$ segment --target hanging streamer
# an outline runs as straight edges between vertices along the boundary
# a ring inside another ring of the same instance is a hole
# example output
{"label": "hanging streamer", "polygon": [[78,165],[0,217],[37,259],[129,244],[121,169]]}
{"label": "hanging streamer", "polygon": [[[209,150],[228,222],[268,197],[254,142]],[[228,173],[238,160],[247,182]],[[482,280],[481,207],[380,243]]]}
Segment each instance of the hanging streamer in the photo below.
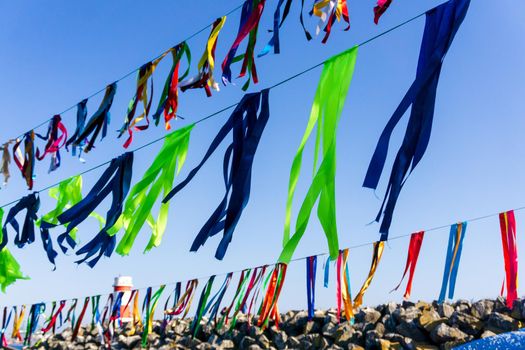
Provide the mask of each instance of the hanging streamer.
{"label": "hanging streamer", "polygon": [[[144,330],[142,334],[142,345],[144,348],[147,344],[148,336],[153,330],[153,321],[154,313],[160,297],[165,288],[165,285],[162,285],[151,297],[147,304],[145,324]],[[149,295],[151,292],[151,286],[148,291]]]}
{"label": "hanging streamer", "polygon": [[[334,260],[337,256],[339,248],[336,219],[335,184],[336,166],[336,136],[338,124],[353,74],[357,56],[358,48],[355,47],[343,53],[332,57],[324,64],[323,71],[319,82],[307,127],[298,150],[293,161],[289,180],[283,241],[283,250],[278,261],[286,263],[290,261],[297,246],[305,232],[315,203],[319,199],[317,214],[327,239],[330,255]],[[292,212],[292,204],[301,169],[304,148],[315,126],[317,126],[317,131],[314,155],[314,176],[297,217],[294,234],[290,237],[290,227]],[[319,168],[317,168],[319,153],[322,144],[322,157]]]}
{"label": "hanging streamer", "polygon": [[354,308],[358,308],[362,305],[363,297],[365,293],[369,287],[375,274],[378,265],[381,259],[383,253],[384,247],[384,241],[374,242],[373,255],[371,265],[368,276],[357,295],[354,300]]}
{"label": "hanging streamer", "polygon": [[278,263],[274,268],[270,276],[270,282],[268,286],[263,300],[261,306],[257,327],[267,328],[271,318],[274,321],[277,328],[279,326],[280,318],[277,304],[285,280],[287,268],[287,264],[282,263]]}
{"label": "hanging streamer", "polygon": [[71,340],[73,343],[76,339],[78,335],[84,317],[88,306],[89,304],[90,298],[88,297],[86,297],[84,301],[83,308],[82,306],[81,312],[74,328],[73,327],[73,331]]}
{"label": "hanging streamer", "polygon": [[[518,284],[518,258],[516,234],[516,223],[514,213],[512,210],[507,212],[501,213],[499,215],[504,260],[505,270],[505,277],[503,287],[505,287],[506,285],[507,295],[506,302],[509,309],[512,309],[514,301],[518,298],[518,294],[517,290]],[[503,293],[503,288],[502,289],[502,295]]]}
{"label": "hanging streamer", "polygon": [[220,329],[225,325],[227,325],[229,320],[231,310],[234,308],[235,304],[240,304],[244,291],[246,287],[246,284],[251,274],[251,269],[246,269],[241,272],[238,284],[234,295],[231,303],[226,309],[221,312],[222,316],[219,322],[216,327]]}
{"label": "hanging streamer", "polygon": [[[3,236],[2,242],[0,244],[0,249],[4,248],[8,242],[7,226],[10,225],[15,230],[16,234],[14,242],[18,248],[22,248],[27,244],[32,244],[35,240],[35,220],[37,220],[37,213],[40,206],[40,200],[38,195],[36,192],[21,198],[14,206],[10,208],[2,228]],[[21,232],[18,221],[16,219],[17,214],[24,210],[26,210],[26,214]],[[46,243],[44,241],[44,247],[47,251]]]}
{"label": "hanging streamer", "polygon": [[128,255],[138,234],[146,221],[152,229],[152,234],[144,252],[159,246],[167,225],[169,203],[162,203],[157,218],[154,218],[151,212],[161,193],[163,197],[171,190],[175,176],[179,173],[185,163],[191,134],[194,124],[175,131],[167,136],[161,149],[151,165],[145,173],[141,180],[134,185],[126,199],[125,208],[118,222],[108,231],[113,236],[122,226],[126,230],[117,247],[117,254]]}
{"label": "hanging streamer", "polygon": [[[70,140],[73,147],[78,147],[84,143],[83,152],[88,153],[94,146],[95,140],[102,130],[101,141],[107,134],[107,128],[110,121],[110,111],[117,88],[117,83],[112,83],[106,87],[105,94],[101,103],[98,109],[89,120],[82,130],[78,135],[74,141]],[[87,138],[91,135],[90,139]]]}
{"label": "hanging streamer", "polygon": [[[225,153],[223,165],[225,189],[225,194],[219,205],[200,231],[192,244],[191,251],[195,251],[205,244],[208,238],[223,230],[223,236],[216,251],[215,258],[222,260],[230,243],[236,226],[249,200],[252,168],[256,150],[269,117],[269,90],[263,90],[263,92],[246,94],[242,99],[230,117],[216,135],[202,161],[189,174],[187,178],[178,185],[164,198],[163,203],[167,202],[188,184],[231,131],[233,135],[233,140],[229,145]],[[256,114],[260,108],[259,116]]]}
{"label": "hanging streamer", "polygon": [[411,235],[406,263],[403,275],[399,283],[392,291],[396,291],[400,286],[410,268],[409,276],[404,296],[405,299],[409,299],[411,293],[412,285],[413,278],[415,270],[424,236],[425,231],[420,231]]}
{"label": "hanging streamer", "polygon": [[312,35],[310,33],[306,28],[304,22],[304,15],[303,17],[304,9],[304,4],[305,0],[301,0],[300,18],[300,22],[303,30],[308,41],[309,41],[312,39]]}
{"label": "hanging streamer", "polygon": [[378,24],[380,18],[386,11],[391,4],[393,0],[378,0],[376,5],[373,10],[374,10],[374,24]]}
{"label": "hanging streamer", "polygon": [[[230,331],[234,329],[236,325],[238,316],[240,312],[246,313],[247,303],[249,297],[262,279],[266,271],[266,267],[258,268],[260,267],[254,269],[248,284],[244,286],[241,292],[238,297],[234,312],[231,318]],[[251,315],[247,314],[248,318]]]}
{"label": "hanging streamer", "polygon": [[443,61],[457,31],[466,15],[470,0],[449,0],[449,1],[427,12],[425,29],[421,47],[416,77],[414,81],[384,129],[381,135],[370,163],[363,185],[367,188],[376,189],[383,170],[388,150],[389,140],[394,129],[408,108],[412,105],[412,109],[403,142],[396,156],[383,202],[376,218],[377,223],[383,217],[380,228],[381,240],[387,240],[395,206],[401,190],[408,176],[422,159],[429,142],[432,124],[438,82]]}
{"label": "hanging streamer", "polygon": [[35,331],[37,330],[40,317],[45,311],[45,303],[32,304],[28,317],[28,321],[25,336],[24,343],[27,347],[31,345],[31,338]]}
{"label": "hanging streamer", "polygon": [[[79,202],[58,216],[58,221],[63,225],[67,225],[65,235],[69,235],[70,232],[87,218],[102,201],[110,194],[112,195],[112,203],[106,215],[106,224],[92,240],[75,253],[78,255],[86,255],[76,263],[81,263],[86,262],[90,267],[94,267],[100,258],[104,255],[110,257],[114,249],[116,242],[116,237],[108,234],[108,230],[115,224],[122,213],[123,207],[123,202],[129,190],[132,175],[133,153],[128,152],[118,157],[113,159],[108,167],[97,182],[86,196]],[[74,240],[68,240],[73,249],[75,244]]]}
{"label": "hanging streamer", "polygon": [[[58,186],[54,187],[49,190],[49,196],[57,201],[55,208],[40,218],[36,223],[40,228],[42,239],[49,239],[50,236],[49,229],[55,227],[59,224],[58,216],[62,214],[65,210],[70,208],[82,200],[82,175],[77,175],[62,181]],[[69,244],[74,246],[76,239],[76,234],[79,228],[74,228],[67,234],[59,235],[57,241],[62,251],[66,254],[67,248],[63,245],[64,240],[68,240]],[[104,225],[105,221],[101,216],[94,212],[89,215],[95,218],[99,221],[100,230]]]}
{"label": "hanging streamer", "polygon": [[454,295],[455,286],[460,260],[462,251],[463,241],[466,232],[467,222],[462,222],[451,226],[449,237],[446,259],[443,279],[440,294],[438,301],[441,303],[445,300],[447,288],[449,289],[448,298],[452,299]]}
{"label": "hanging streamer", "polygon": [[330,256],[328,256],[325,261],[324,266],[324,288],[328,288],[329,284],[329,278],[330,264],[331,260]]}
{"label": "hanging streamer", "polygon": [[[178,85],[189,73],[191,59],[191,55],[189,47],[185,42],[182,43],[177,45],[170,50],[172,54],[173,62],[170,72],[165,82],[162,94],[158,106],[157,110],[152,117],[155,121],[155,125],[159,125],[161,113],[164,115],[165,126],[166,130],[171,130],[170,120],[175,119],[178,108]],[[179,78],[179,72],[181,60],[184,55],[187,57],[187,69]]]}
{"label": "hanging streamer", "polygon": [[[231,64],[238,61],[243,60],[242,67],[238,78],[245,76],[248,71],[249,78],[242,88],[245,92],[249,86],[251,78],[254,83],[258,83],[258,78],[256,69],[254,52],[256,41],[259,22],[263,12],[265,4],[265,0],[246,0],[243,5],[238,33],[236,38],[222,64],[222,80],[224,84],[231,83],[232,79]],[[249,35],[247,47],[245,53],[236,57],[236,52],[240,44]]]}
{"label": "hanging streamer", "polygon": [[20,330],[23,322],[25,313],[26,307],[25,305],[22,305],[20,309],[20,313],[18,313],[17,306],[13,306],[14,314],[14,318],[12,332],[11,338],[19,342],[23,341]]}
{"label": "hanging streamer", "polygon": [[183,92],[188,89],[204,88],[207,96],[209,97],[212,95],[211,90],[212,89],[219,91],[219,84],[214,80],[213,75],[215,64],[215,52],[219,34],[226,21],[226,16],[219,18],[217,18],[212,25],[212,28],[206,44],[206,48],[198,63],[198,75],[180,82],[180,87]]}
{"label": "hanging streamer", "polygon": [[273,48],[274,54],[280,54],[280,36],[279,34],[280,28],[288,15],[291,6],[292,0],[287,0],[283,12],[282,19],[280,14],[282,5],[284,4],[284,0],[279,0],[276,9],[274,13],[273,26],[273,31],[272,29],[273,34],[269,42],[258,56],[261,57],[269,53]]}
{"label": "hanging streamer", "polygon": [[22,140],[17,139],[13,147],[13,159],[15,163],[21,172],[23,177],[26,181],[27,187],[28,185],[28,190],[32,190],[33,186],[34,174],[35,156],[34,141],[35,135],[33,129],[25,134],[23,139],[24,143],[24,153],[23,155],[19,149]]}
{"label": "hanging streamer", "polygon": [[343,30],[348,31],[350,28],[350,22],[347,4],[347,0],[316,0],[313,6],[312,14],[319,17],[319,23],[316,29],[316,35],[320,34],[321,26],[326,23],[323,30],[326,34],[322,40],[322,44],[326,43],[331,33],[332,27],[336,20],[340,22],[342,18],[345,23],[347,23],[347,27]]}
{"label": "hanging streamer", "polygon": [[[148,82],[152,76],[157,66],[164,57],[173,50],[170,49],[162,54],[160,57],[141,66],[138,73],[136,91],[134,96],[129,103],[126,117],[123,125],[119,131],[119,138],[127,131],[129,136],[123,146],[127,149],[133,140],[133,130],[138,131],[146,130],[149,126],[149,121],[148,117],[151,106],[153,95],[153,81],[150,85],[150,96],[148,100]],[[141,114],[135,117],[136,111],[139,101],[142,102],[143,110]],[[145,119],[147,124],[141,125],[136,125]]]}
{"label": "hanging streamer", "polygon": [[1,170],[3,177],[4,175],[4,180],[3,185],[5,186],[7,183],[10,177],[10,172],[9,168],[11,161],[11,157],[9,151],[9,145],[15,141],[11,140],[7,142],[5,142],[2,146],[2,151]]}
{"label": "hanging streamer", "polygon": [[40,330],[44,333],[44,334],[53,329],[53,333],[54,333],[55,327],[58,317],[62,314],[62,310],[63,310],[66,304],[66,303],[63,299],[60,303],[58,310],[55,312],[52,310],[50,318],[45,327]]}
{"label": "hanging streamer", "polygon": [[40,161],[44,159],[47,154],[51,154],[51,161],[50,166],[48,172],[51,172],[55,170],[59,167],[61,163],[60,149],[65,146],[67,139],[67,129],[61,121],[61,115],[55,115],[51,120],[46,134],[47,135],[43,136],[36,134],[40,139],[47,141],[43,152],[42,154],[38,148],[36,150],[36,158]]}
{"label": "hanging streamer", "polygon": [[172,316],[177,316],[182,314],[182,318],[186,318],[187,315],[191,307],[192,301],[196,292],[199,280],[195,279],[187,282],[185,291],[180,297],[175,307],[171,309],[165,310],[165,314]]}
{"label": "hanging streamer", "polygon": [[312,320],[314,316],[315,306],[315,285],[317,265],[317,256],[311,256],[306,259],[306,266],[307,288],[307,292],[308,314],[308,320]]}
{"label": "hanging streamer", "polygon": [[[74,132],[71,136],[66,143],[66,149],[77,140],[79,135],[81,134],[84,129],[87,116],[87,104],[88,100],[86,98],[77,104],[77,111],[76,128]],[[78,140],[78,145],[72,147],[72,154],[74,157],[78,153],[79,160],[84,163],[84,161],[81,157],[81,155],[87,142],[87,139]]]}
{"label": "hanging streamer", "polygon": [[197,307],[195,315],[192,322],[190,326],[190,333],[195,337],[200,327],[200,324],[205,312],[207,302],[210,295],[214,280],[216,275],[212,275],[208,280],[202,291]]}
{"label": "hanging streamer", "polygon": [[[15,282],[20,279],[29,279],[28,277],[24,276],[20,269],[20,266],[11,253],[5,245],[4,240],[3,234],[0,238],[0,286],[1,290],[5,293],[7,287]],[[0,208],[0,222],[4,221],[3,220],[4,212],[3,208]]]}
{"label": "hanging streamer", "polygon": [[341,305],[344,312],[346,320],[353,323],[354,317],[352,301],[350,279],[349,265],[348,264],[349,249],[345,249],[340,251],[337,261],[337,283],[336,287],[337,297],[337,309],[338,321],[340,321],[341,315]]}
{"label": "hanging streamer", "polygon": [[233,273],[229,272],[226,276],[224,281],[221,287],[217,293],[211,298],[206,307],[204,314],[206,314],[209,309],[210,313],[208,324],[212,322],[212,319],[217,325],[217,316],[221,310],[220,308],[222,301],[232,279]]}
{"label": "hanging streamer", "polygon": [[3,314],[2,324],[2,328],[0,330],[0,343],[3,349],[4,348],[8,348],[8,345],[7,338],[5,334],[10,323],[10,321],[12,317],[13,309],[11,308],[8,314],[7,311],[7,307],[4,307]]}

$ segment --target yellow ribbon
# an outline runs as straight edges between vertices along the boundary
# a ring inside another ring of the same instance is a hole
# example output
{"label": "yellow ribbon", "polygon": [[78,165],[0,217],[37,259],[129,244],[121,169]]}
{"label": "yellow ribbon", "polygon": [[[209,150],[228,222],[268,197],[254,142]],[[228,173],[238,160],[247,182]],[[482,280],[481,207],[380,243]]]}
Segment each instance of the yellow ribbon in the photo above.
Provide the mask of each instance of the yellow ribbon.
{"label": "yellow ribbon", "polygon": [[350,279],[347,263],[349,254],[349,248],[343,250],[343,258],[342,265],[344,269],[343,282],[344,280],[344,287],[342,291],[342,296],[344,307],[344,311],[347,322],[354,318],[354,315],[352,303],[352,299],[350,286],[348,282]]}
{"label": "yellow ribbon", "polygon": [[215,46],[218,39],[218,36],[226,21],[226,16],[223,16],[215,27],[210,34],[207,42],[205,51],[200,59],[198,63],[198,70],[202,71],[207,62],[209,69],[208,86],[219,92],[219,84],[217,84],[213,78],[213,73],[215,65],[215,61],[213,55],[213,51]]}
{"label": "yellow ribbon", "polygon": [[373,278],[376,271],[378,265],[381,259],[384,248],[384,241],[374,242],[374,249],[372,261],[370,269],[368,276],[356,297],[354,300],[354,307],[357,308],[361,306],[363,297],[371,282]]}

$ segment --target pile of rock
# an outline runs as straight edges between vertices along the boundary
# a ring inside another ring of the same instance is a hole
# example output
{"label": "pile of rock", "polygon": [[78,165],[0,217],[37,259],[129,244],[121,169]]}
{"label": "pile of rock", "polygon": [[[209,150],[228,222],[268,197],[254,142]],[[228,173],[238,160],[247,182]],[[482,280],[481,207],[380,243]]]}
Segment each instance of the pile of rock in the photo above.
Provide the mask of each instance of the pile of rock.
{"label": "pile of rock", "polygon": [[[454,303],[432,303],[418,302],[388,303],[372,308],[362,308],[355,314],[355,323],[339,322],[335,310],[317,311],[310,322],[305,311],[290,311],[282,315],[282,321],[279,328],[274,325],[263,330],[255,326],[245,316],[240,315],[234,329],[215,329],[212,322],[208,324],[205,319],[195,338],[190,335],[190,319],[172,321],[163,328],[160,322],[154,322],[154,331],[147,336],[148,348],[161,349],[329,349],[450,349],[457,345],[477,339],[519,329],[525,319],[525,299],[516,301],[512,309],[506,307],[502,298],[494,300],[482,300],[475,302],[460,300]],[[73,350],[102,348],[97,329],[81,329],[80,335],[74,343],[70,343],[71,331],[66,330],[59,334],[41,339],[38,346],[42,350],[46,349]],[[141,349],[141,334],[127,335],[129,330],[123,329],[114,333],[111,348],[116,349]]]}

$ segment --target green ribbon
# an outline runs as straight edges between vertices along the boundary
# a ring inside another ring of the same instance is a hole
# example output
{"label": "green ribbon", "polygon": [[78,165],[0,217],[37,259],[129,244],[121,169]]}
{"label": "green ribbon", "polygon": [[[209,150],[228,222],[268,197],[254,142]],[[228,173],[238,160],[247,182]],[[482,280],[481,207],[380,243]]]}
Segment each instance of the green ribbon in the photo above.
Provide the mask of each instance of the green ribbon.
{"label": "green ribbon", "polygon": [[[10,252],[6,246],[0,252],[0,287],[3,293],[5,293],[8,286],[14,283],[19,279],[27,280],[29,277],[23,275],[20,269],[20,265],[15,259]],[[3,208],[0,208],[0,222],[3,222],[4,211]],[[2,243],[3,238],[0,234],[0,243]]]}
{"label": "green ribbon", "polygon": [[[36,224],[39,228],[43,221],[53,225],[59,225],[58,216],[68,209],[82,200],[82,175],[77,175],[63,181],[57,186],[50,189],[48,193],[50,197],[57,201],[55,209],[52,210],[37,220]],[[102,229],[105,223],[105,219],[93,211],[90,216],[97,219],[99,223],[100,229]],[[77,240],[76,233],[78,232],[78,228],[74,227],[69,234],[75,241]]]}
{"label": "green ribbon", "polygon": [[175,131],[166,137],[163,146],[150,167],[146,171],[143,177],[132,189],[126,200],[124,212],[114,226],[107,232],[111,235],[115,235],[123,226],[126,232],[119,243],[116,250],[120,255],[128,255],[139,232],[146,221],[151,228],[152,234],[145,250],[146,252],[160,245],[167,224],[169,203],[161,203],[158,216],[156,222],[151,213],[152,208],[162,193],[162,198],[171,190],[175,177],[180,171],[186,160],[191,131],[195,124],[188,126]]}
{"label": "green ribbon", "polygon": [[142,341],[141,343],[143,348],[147,346],[148,338],[148,334],[152,332],[153,328],[153,321],[154,313],[158,303],[160,297],[164,290],[166,286],[162,284],[159,289],[153,295],[149,304],[150,305],[146,311],[146,316],[145,325],[142,336]]}
{"label": "green ribbon", "polygon": [[[333,57],[325,62],[316,93],[307,127],[298,150],[293,161],[290,174],[283,241],[283,249],[279,258],[281,263],[289,263],[298,244],[305,232],[312,211],[315,204],[319,198],[317,214],[326,236],[331,257],[335,259],[338,254],[339,248],[336,219],[335,183],[336,167],[336,138],[337,128],[354,70],[358,50],[357,46]],[[296,222],[295,232],[290,238],[290,229],[292,205],[294,195],[301,169],[304,148],[313,130],[317,125],[314,159],[314,176],[308,191],[299,211]],[[319,153],[322,146],[322,157],[319,168],[316,170],[319,159]]]}

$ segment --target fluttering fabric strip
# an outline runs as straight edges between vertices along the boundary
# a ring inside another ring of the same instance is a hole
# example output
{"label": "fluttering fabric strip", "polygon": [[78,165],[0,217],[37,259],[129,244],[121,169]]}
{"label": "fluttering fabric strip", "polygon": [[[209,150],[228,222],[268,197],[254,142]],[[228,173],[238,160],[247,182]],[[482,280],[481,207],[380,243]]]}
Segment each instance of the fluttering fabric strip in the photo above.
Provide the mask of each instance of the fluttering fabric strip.
{"label": "fluttering fabric strip", "polygon": [[107,134],[107,128],[110,121],[110,111],[117,88],[117,83],[112,83],[106,87],[105,94],[98,109],[91,117],[87,123],[78,134],[74,140],[70,139],[71,143],[73,147],[78,147],[81,145],[85,145],[82,150],[87,154],[94,146],[95,141],[98,135],[102,132],[101,139],[105,138]]}
{"label": "fluttering fabric strip", "polygon": [[317,264],[317,256],[311,256],[306,259],[306,272],[307,294],[308,316],[308,320],[312,320],[314,316],[315,306],[315,287]]}
{"label": "fluttering fabric strip", "polygon": [[438,302],[442,303],[445,299],[447,290],[448,287],[448,298],[452,299],[454,295],[455,286],[460,260],[462,251],[463,241],[466,232],[467,222],[463,222],[452,225],[450,231],[445,266],[442,284]]}
{"label": "fluttering fabric strip", "polygon": [[208,324],[212,322],[213,319],[217,325],[217,317],[220,311],[222,311],[220,308],[223,299],[225,295],[230,283],[232,279],[233,273],[229,272],[226,276],[224,281],[221,287],[214,297],[211,298],[206,307],[204,313],[210,312]]}
{"label": "fluttering fabric strip", "polygon": [[384,14],[391,4],[393,0],[378,0],[376,5],[373,10],[374,10],[374,24],[378,24],[380,17]]}
{"label": "fluttering fabric strip", "polygon": [[265,295],[261,305],[257,326],[264,328],[268,327],[270,319],[272,319],[277,327],[279,326],[280,318],[278,308],[278,302],[286,276],[287,264],[281,263],[277,263],[270,275],[270,282],[267,287]]}
{"label": "fluttering fabric strip", "polygon": [[363,297],[365,293],[369,287],[372,281],[383,253],[384,247],[384,241],[374,242],[373,251],[373,255],[371,265],[368,276],[354,300],[354,308],[358,308],[362,305]]}
{"label": "fluttering fabric strip", "polygon": [[1,171],[4,178],[3,184],[4,186],[7,184],[10,177],[10,172],[9,168],[11,161],[11,157],[9,151],[9,147],[12,142],[14,142],[15,141],[11,140],[7,142],[5,142],[2,146],[2,152],[1,167]]}
{"label": "fluttering fabric strip", "polygon": [[343,30],[348,31],[350,28],[350,22],[347,4],[347,0],[316,0],[313,6],[312,14],[319,17],[319,23],[316,29],[317,36],[320,32],[322,24],[324,26],[323,30],[325,34],[322,40],[322,43],[326,43],[331,33],[332,28],[336,20],[340,22],[342,18],[345,23],[347,23],[347,27]]}
{"label": "fluttering fabric strip", "polygon": [[[155,125],[159,125],[161,114],[164,116],[165,127],[166,131],[171,129],[170,120],[177,118],[178,102],[178,92],[179,82],[185,78],[189,73],[191,59],[191,55],[189,47],[185,42],[183,42],[170,49],[172,56],[172,66],[166,79],[159,103],[156,111],[152,117],[155,122]],[[179,76],[181,61],[183,56],[186,56],[187,62],[187,67],[185,72]]]}
{"label": "fluttering fabric strip", "polygon": [[213,286],[213,283],[215,279],[215,274],[209,278],[202,291],[198,303],[195,315],[191,324],[190,329],[190,333],[195,337],[200,327],[200,324],[205,312],[207,303]]}
{"label": "fluttering fabric strip", "polygon": [[33,129],[25,134],[23,139],[24,145],[24,152],[23,155],[19,148],[22,141],[23,140],[17,139],[13,147],[13,159],[15,163],[21,172],[22,176],[25,180],[29,190],[33,189],[34,170],[35,162],[35,148],[34,143],[35,135]]}
{"label": "fluttering fabric strip", "polygon": [[17,306],[13,306],[14,312],[14,317],[12,333],[11,338],[19,342],[23,341],[20,330],[21,330],[21,326],[23,322],[25,314],[26,307],[27,306],[23,305],[20,307],[20,311],[18,314]]}
{"label": "fluttering fabric strip", "polygon": [[[7,287],[15,282],[20,279],[28,279],[28,277],[25,277],[21,271],[19,263],[14,258],[9,250],[5,245],[3,235],[0,238],[0,286],[1,290],[5,293]],[[3,208],[0,208],[0,222],[3,222],[4,211]]]}
{"label": "fluttering fabric strip", "polygon": [[182,315],[182,318],[185,318],[189,311],[191,307],[192,301],[196,292],[198,285],[198,281],[199,280],[195,279],[187,282],[185,292],[181,295],[176,304],[174,308],[165,310],[165,315],[175,316]]}
{"label": "fluttering fabric strip", "polygon": [[282,18],[281,15],[281,8],[284,3],[284,0],[279,0],[276,9],[274,13],[273,24],[273,28],[272,32],[273,34],[270,40],[267,45],[266,45],[258,56],[261,57],[269,53],[273,48],[274,54],[280,54],[280,36],[279,34],[280,28],[287,17],[289,13],[292,2],[292,0],[287,0],[284,8]]}
{"label": "fluttering fabric strip", "polygon": [[[222,80],[224,84],[231,83],[232,79],[231,64],[241,60],[243,61],[239,78],[245,76],[248,71],[249,76],[247,82],[243,85],[242,89],[246,91],[252,78],[254,83],[258,83],[258,78],[255,63],[255,57],[254,52],[259,22],[265,7],[265,0],[245,0],[244,4],[242,9],[238,34],[226,56],[222,64]],[[245,53],[239,56],[235,56],[238,48],[240,44],[248,35],[249,37]]]}
{"label": "fluttering fabric strip", "polygon": [[337,262],[338,267],[337,272],[337,282],[338,304],[338,317],[340,318],[341,301],[342,301],[343,309],[346,320],[353,323],[354,317],[351,292],[350,275],[348,259],[349,255],[349,248],[341,250]]}
{"label": "fluttering fabric strip", "polygon": [[[317,214],[327,239],[330,255],[333,259],[337,258],[339,249],[336,219],[335,182],[336,168],[336,137],[338,124],[353,75],[358,49],[355,47],[343,53],[330,58],[324,65],[312,107],[309,120],[298,150],[294,158],[290,172],[283,239],[283,249],[279,258],[280,262],[286,263],[290,261],[297,246],[305,232],[315,203],[319,200]],[[300,174],[304,148],[315,126],[317,129],[314,154],[314,176],[296,219],[295,231],[290,238],[293,199]],[[321,147],[322,151],[319,168],[317,168]]]}
{"label": "fluttering fabric strip", "polygon": [[102,201],[111,193],[112,199],[111,205],[106,215],[106,224],[93,239],[76,252],[77,255],[86,255],[76,263],[81,263],[86,262],[90,267],[94,267],[100,258],[104,255],[110,257],[114,249],[116,242],[116,237],[108,234],[108,230],[115,224],[122,213],[124,204],[124,200],[129,190],[132,175],[133,153],[128,152],[118,157],[113,159],[108,167],[87,195],[79,202],[58,216],[58,220],[62,225],[66,225],[66,239],[73,249],[76,244],[74,240],[70,239],[69,233],[87,218]]}
{"label": "fluttering fabric strip", "polygon": [[47,154],[50,154],[51,158],[50,165],[48,172],[51,172],[55,170],[60,166],[61,162],[60,149],[66,145],[67,139],[67,130],[61,120],[61,115],[54,115],[49,124],[47,132],[45,136],[43,136],[36,134],[40,139],[47,141],[43,152],[42,154],[38,148],[36,150],[36,158],[40,161],[44,159]]}
{"label": "fluttering fabric strip", "polygon": [[[85,99],[77,104],[77,108],[76,127],[74,132],[66,142],[66,149],[75,142],[75,141],[82,132],[85,126],[87,115],[87,101],[89,100]],[[79,160],[83,161],[81,155],[85,146],[87,142],[87,139],[79,140],[78,145],[72,147],[72,155],[75,156],[78,154]]]}
{"label": "fluttering fabric strip", "polygon": [[145,250],[146,251],[159,246],[166,228],[168,217],[169,203],[161,203],[159,213],[155,219],[152,213],[153,207],[162,194],[162,198],[171,190],[175,176],[179,173],[185,162],[189,145],[190,137],[194,124],[175,131],[166,137],[163,146],[139,182],[134,185],[126,199],[124,211],[115,225],[109,231],[109,235],[114,235],[122,227],[126,230],[117,247],[117,253],[125,256],[129,253],[140,230],[146,221],[151,228],[152,233]]}
{"label": "fluttering fabric strip", "polygon": [[167,202],[188,184],[231,131],[234,139],[228,146],[225,153],[223,165],[225,190],[225,194],[221,202],[197,235],[190,250],[195,251],[205,244],[206,240],[223,230],[223,236],[216,251],[215,258],[222,260],[230,243],[236,226],[249,199],[251,184],[251,176],[253,163],[256,151],[263,132],[269,118],[269,89],[256,93],[246,94],[239,103],[233,113],[219,131],[210,145],[203,159],[189,174],[186,179],[180,183],[164,197],[163,204]]}
{"label": "fluttering fabric strip", "polygon": [[411,293],[413,278],[419,255],[425,232],[421,231],[411,235],[405,268],[401,279],[399,283],[392,291],[397,291],[409,270],[410,270],[408,281],[406,287],[404,294],[404,299],[409,299]]}
{"label": "fluttering fabric strip", "polygon": [[410,117],[402,144],[395,158],[383,202],[376,218],[377,223],[383,217],[380,227],[381,240],[387,240],[392,218],[396,203],[402,188],[408,176],[419,163],[424,155],[430,139],[438,83],[443,61],[446,54],[451,45],[457,31],[466,15],[470,0],[449,0],[449,1],[427,12],[425,28],[422,41],[416,77],[412,84],[382,132],[368,168],[363,187],[376,189],[383,170],[388,151],[389,140],[395,127],[408,109],[412,105]]}
{"label": "fluttering fabric strip", "polygon": [[507,292],[506,303],[508,308],[512,309],[514,301],[518,298],[518,294],[517,290],[518,284],[518,257],[516,233],[516,222],[514,212],[513,210],[501,213],[500,212],[499,217],[501,233],[505,271],[505,277],[503,285],[506,287]]}
{"label": "fluttering fabric strip", "polygon": [[183,92],[189,89],[194,89],[203,88],[209,98],[212,94],[211,89],[219,91],[219,84],[214,80],[213,76],[215,65],[215,52],[219,34],[226,21],[226,16],[216,19],[212,25],[212,29],[207,41],[205,50],[198,63],[197,67],[198,71],[197,75],[180,82],[180,88]]}

